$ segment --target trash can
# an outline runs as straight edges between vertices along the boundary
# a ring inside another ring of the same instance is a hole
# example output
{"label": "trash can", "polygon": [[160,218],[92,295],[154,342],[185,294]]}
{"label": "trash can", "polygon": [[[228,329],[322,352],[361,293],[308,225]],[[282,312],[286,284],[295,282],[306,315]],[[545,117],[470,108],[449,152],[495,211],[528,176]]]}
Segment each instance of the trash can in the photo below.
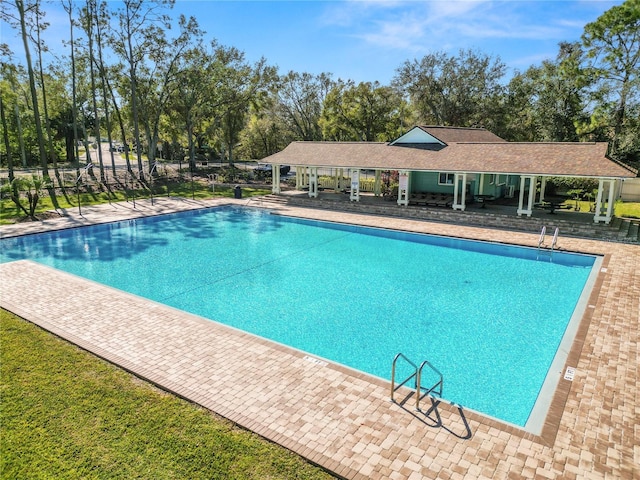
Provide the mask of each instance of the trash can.
{"label": "trash can", "polygon": [[234,189],[234,198],[237,199],[241,199],[242,197],[242,191],[240,186],[238,185],[236,185]]}

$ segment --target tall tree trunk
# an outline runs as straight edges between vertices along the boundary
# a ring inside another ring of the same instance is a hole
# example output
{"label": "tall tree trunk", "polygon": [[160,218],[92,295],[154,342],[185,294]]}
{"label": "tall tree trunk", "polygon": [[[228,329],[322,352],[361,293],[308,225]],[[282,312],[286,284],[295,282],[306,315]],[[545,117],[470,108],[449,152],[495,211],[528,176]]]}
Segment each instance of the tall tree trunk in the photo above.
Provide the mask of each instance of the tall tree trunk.
{"label": "tall tree trunk", "polygon": [[109,146],[111,161],[112,172],[114,177],[116,176],[116,170],[115,157],[113,149],[112,129],[106,80],[107,71],[104,67],[102,52],[102,39],[100,21],[99,17],[96,15],[96,35],[98,54],[98,65],[101,82],[101,90],[103,103],[105,111],[105,118],[107,133],[107,137]]}
{"label": "tall tree trunk", "polygon": [[27,27],[26,25],[24,4],[23,0],[16,0],[15,4],[18,9],[20,22],[21,35],[25,51],[25,58],[27,66],[29,82],[30,92],[32,99],[35,125],[39,151],[40,160],[43,177],[49,177],[48,171],[47,158],[43,133],[39,109],[38,104],[38,100],[35,82],[35,77],[32,65],[31,53],[29,48]]}
{"label": "tall tree trunk", "polygon": [[[40,13],[38,10],[35,15],[36,23],[36,40],[38,59],[39,74],[43,101],[43,111],[45,123],[45,127],[47,138],[48,154],[51,158],[53,162],[54,174],[60,185],[61,185],[61,181],[57,164],[57,157],[53,143],[53,137],[50,124],[50,120],[48,112],[48,107],[42,57],[42,49],[40,31]],[[39,1],[35,6],[39,10]]]}
{"label": "tall tree trunk", "polygon": [[94,133],[97,145],[97,153],[99,166],[100,178],[101,182],[105,182],[104,167],[102,153],[100,122],[100,117],[98,109],[97,102],[94,61],[93,50],[93,23],[95,19],[95,0],[89,0],[87,3],[88,18],[87,23],[87,31],[89,51],[90,79],[92,94],[92,105],[94,113]]}
{"label": "tall tree trunk", "polygon": [[[140,179],[143,179],[143,169],[140,139],[139,117],[138,110],[137,85],[136,73],[133,48],[131,40],[131,25],[129,24],[130,18],[127,14],[127,45],[129,61],[131,92],[131,100],[134,129],[134,138]],[[127,4],[126,9],[130,8]]]}
{"label": "tall tree trunk", "polygon": [[0,94],[0,119],[3,129],[3,138],[6,152],[7,156],[8,172],[8,177],[10,183],[14,180],[14,175],[13,162],[11,153],[11,149],[8,132],[8,126],[5,113],[4,103]]}
{"label": "tall tree trunk", "polygon": [[74,42],[73,17],[73,1],[69,0],[68,5],[63,3],[63,6],[69,15],[70,33],[71,69],[72,67],[72,117],[73,139],[74,146],[73,151],[73,157],[71,160],[71,164],[76,166],[78,177],[79,175],[79,154],[77,132],[78,127],[77,124],[77,104],[76,93],[77,89],[76,82],[75,47]]}
{"label": "tall tree trunk", "polygon": [[[22,121],[21,121],[19,108],[17,102],[14,105],[14,114],[16,121],[17,130],[18,136],[19,149],[22,163],[22,167],[26,169],[27,167],[27,162],[24,141],[23,133],[22,128]],[[15,85],[12,86],[15,88]]]}
{"label": "tall tree trunk", "polygon": [[129,146],[127,141],[126,132],[123,119],[112,88],[108,78],[106,74],[102,77],[108,90],[114,107],[114,111],[116,115],[118,122],[122,139],[125,145],[124,151],[127,170],[130,173],[132,173],[131,162],[130,164]]}

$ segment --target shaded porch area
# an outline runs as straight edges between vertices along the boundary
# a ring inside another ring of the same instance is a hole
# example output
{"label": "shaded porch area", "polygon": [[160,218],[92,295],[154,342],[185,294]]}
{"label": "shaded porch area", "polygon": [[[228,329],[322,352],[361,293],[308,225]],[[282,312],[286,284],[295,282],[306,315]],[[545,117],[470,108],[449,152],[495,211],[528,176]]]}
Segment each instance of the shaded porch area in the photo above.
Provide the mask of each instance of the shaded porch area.
{"label": "shaded porch area", "polygon": [[[446,204],[439,205],[421,204],[398,205],[393,196],[376,195],[372,192],[360,192],[358,201],[351,200],[348,188],[343,191],[326,188],[320,188],[315,197],[310,197],[308,191],[282,189],[279,194],[264,197],[264,201],[287,204],[296,206],[353,212],[375,215],[407,218],[483,227],[539,233],[544,226],[549,231],[558,227],[562,236],[599,239],[627,243],[640,243],[638,230],[640,222],[616,217],[609,224],[593,223],[594,212],[560,208],[552,210],[547,208],[534,208],[530,216],[517,216],[518,198],[499,198],[481,202],[475,201],[467,203],[465,210],[455,210]],[[382,218],[379,226],[384,227],[385,222]]]}

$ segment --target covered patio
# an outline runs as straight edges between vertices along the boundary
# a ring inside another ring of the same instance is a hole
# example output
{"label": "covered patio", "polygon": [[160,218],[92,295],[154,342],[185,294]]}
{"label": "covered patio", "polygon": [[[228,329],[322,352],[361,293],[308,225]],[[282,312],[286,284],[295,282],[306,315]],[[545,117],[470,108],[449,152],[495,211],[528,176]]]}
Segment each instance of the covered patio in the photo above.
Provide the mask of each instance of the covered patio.
{"label": "covered patio", "polygon": [[[606,143],[518,143],[506,142],[485,129],[445,127],[416,127],[392,142],[293,142],[282,151],[263,160],[272,164],[272,192],[281,195],[279,165],[291,165],[296,171],[296,190],[303,191],[311,198],[317,198],[327,192],[348,194],[349,202],[360,202],[368,196],[390,199],[401,208],[412,204],[429,206],[429,198],[444,200],[442,205],[456,211],[464,211],[476,202],[484,207],[488,201],[505,204],[517,201],[517,206],[512,215],[532,218],[537,209],[555,214],[558,206],[553,200],[545,197],[547,178],[552,177],[585,178],[598,181],[598,187],[592,210],[591,222],[609,224],[614,216],[613,207],[623,179],[636,177],[637,172],[608,158]],[[371,181],[362,182],[363,175],[371,175]],[[395,178],[392,186],[389,178],[393,174]]]}

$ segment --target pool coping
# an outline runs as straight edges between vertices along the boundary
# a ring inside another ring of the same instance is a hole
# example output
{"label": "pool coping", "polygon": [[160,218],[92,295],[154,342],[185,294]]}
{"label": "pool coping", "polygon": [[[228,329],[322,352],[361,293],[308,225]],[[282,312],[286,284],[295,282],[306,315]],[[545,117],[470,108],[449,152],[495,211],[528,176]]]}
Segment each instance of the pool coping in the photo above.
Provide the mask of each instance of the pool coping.
{"label": "pool coping", "polygon": [[[576,387],[576,382],[560,380],[542,431],[541,435],[534,435],[524,431],[517,427],[512,427],[499,421],[495,421],[485,416],[468,411],[465,412],[466,419],[471,425],[474,434],[471,439],[467,440],[472,446],[467,444],[463,452],[471,448],[478,452],[479,446],[477,440],[478,436],[484,437],[480,443],[492,443],[491,438],[499,444],[505,442],[507,446],[515,442],[521,446],[523,441],[533,442],[527,446],[529,451],[547,447],[551,448],[557,443],[559,433],[566,434],[565,428],[561,433],[559,427],[564,416],[574,414],[565,412],[565,406],[570,398],[575,403]],[[316,446],[307,446],[303,447],[277,430],[256,422],[256,420],[236,412],[218,408],[220,414],[296,452],[338,475],[348,478],[387,478],[383,475],[375,475],[375,467],[372,462],[362,458],[360,448],[367,449],[366,440],[361,448],[362,441],[357,443],[356,455],[352,454],[348,457],[338,458],[323,451]],[[91,344],[69,332],[59,328],[44,318],[37,319],[43,315],[30,310],[29,306],[21,305],[20,299],[12,299],[3,294],[1,300],[2,306],[10,306],[9,310],[65,338],[133,372],[146,378],[160,386],[199,403],[198,399],[202,399],[202,394],[182,394],[184,386],[174,384],[158,377],[154,374],[146,375],[125,358],[114,358],[119,356],[102,350],[100,345]],[[417,472],[434,472],[434,461],[439,455],[437,450],[431,450],[429,445],[421,447],[414,444],[406,449],[405,454],[392,447],[386,457],[377,451],[372,451],[377,461],[384,463],[394,475],[390,478],[407,478]],[[602,273],[597,279],[588,302],[593,308],[587,308],[578,328],[577,334],[566,360],[566,365],[572,365],[578,368],[577,381],[581,378],[584,365],[580,368],[581,357],[584,361],[583,350],[587,342],[587,338],[589,330],[596,313],[602,314],[601,290],[605,287],[605,278],[611,275],[607,272],[608,266],[613,257],[605,253],[603,258]],[[359,382],[363,382],[375,389],[378,399],[388,397],[389,382],[364,374],[359,375],[349,368],[334,365],[329,365],[329,369],[349,376],[358,386],[357,390],[366,389]],[[450,440],[456,436],[448,432],[443,434],[442,428],[434,430],[434,426],[428,424],[426,436],[441,442],[441,446],[447,453],[451,454],[450,449],[457,449],[456,445],[461,445]],[[607,250],[610,244],[603,242],[571,239],[567,241],[569,247],[587,245],[588,253],[604,253],[603,250]],[[439,407],[442,418],[463,431],[464,424],[454,418],[457,413],[455,406],[449,405],[443,402]],[[521,462],[516,459],[520,458],[509,448],[511,452],[502,463],[510,465],[510,471],[518,471],[523,475],[534,461]],[[470,461],[471,456],[458,452],[457,458],[466,460],[462,464],[470,464],[463,468],[467,473],[472,466],[478,467],[482,465],[487,469],[484,475],[487,479],[492,477],[487,473],[492,469],[487,464],[488,458],[481,459],[481,461],[474,463]],[[274,343],[267,340],[254,338],[250,341],[263,345],[267,344],[276,351],[295,356],[289,348]],[[505,242],[517,244],[530,244],[537,240],[537,235],[518,232],[513,234],[518,237],[516,242]],[[463,229],[471,235],[483,229],[453,226],[445,227],[436,223],[435,230],[448,230]],[[453,476],[461,477],[460,468],[456,468],[456,462],[452,463],[445,462],[446,465],[438,465]],[[591,463],[582,461],[578,462],[586,468],[585,472],[597,470],[597,465],[603,461],[591,459]],[[348,216],[357,224],[364,215],[340,214],[334,212],[327,216]],[[618,462],[617,467],[619,472],[633,472],[633,467],[623,463]],[[406,413],[402,415],[416,416],[405,403],[398,403],[398,407]],[[619,246],[620,249],[637,254],[637,247]],[[416,457],[429,461],[429,467],[425,467],[421,462],[415,462]],[[486,236],[500,236],[499,232],[488,231]],[[413,220],[406,220],[407,223],[429,224],[429,222],[421,222]],[[323,216],[321,212],[313,211],[311,217]],[[371,446],[371,431],[368,435],[364,435],[362,439],[368,439]],[[393,219],[396,225],[403,224],[403,220]],[[39,270],[30,264],[25,270]],[[239,334],[244,338],[250,338],[251,334]],[[555,465],[552,459],[547,461],[547,465]],[[563,468],[567,467],[567,458],[566,454]],[[475,238],[462,235],[456,235],[462,238]],[[415,418],[409,422],[410,426],[414,425]],[[367,424],[367,418],[363,418],[363,425]],[[493,472],[494,474],[498,465],[494,465]],[[313,363],[302,359],[306,363],[313,365]],[[416,451],[421,448],[423,449],[421,454]],[[401,421],[406,422],[406,418],[402,417]],[[377,223],[380,219],[375,219],[373,223]],[[533,447],[534,443],[542,447]],[[143,300],[136,297],[136,302]],[[382,398],[377,390],[382,391]],[[209,203],[203,206],[214,206]],[[544,450],[549,458],[550,453]],[[385,403],[391,403],[386,398]],[[625,458],[629,459],[627,451]],[[105,289],[110,287],[98,286]],[[154,309],[160,308],[154,305]],[[316,438],[315,443],[320,442]],[[556,471],[560,467],[556,465]],[[372,222],[370,217],[367,221]],[[405,460],[399,461],[400,457]],[[288,210],[280,208],[281,211]],[[637,287],[634,282],[633,287]],[[415,452],[411,454],[406,452]]]}

